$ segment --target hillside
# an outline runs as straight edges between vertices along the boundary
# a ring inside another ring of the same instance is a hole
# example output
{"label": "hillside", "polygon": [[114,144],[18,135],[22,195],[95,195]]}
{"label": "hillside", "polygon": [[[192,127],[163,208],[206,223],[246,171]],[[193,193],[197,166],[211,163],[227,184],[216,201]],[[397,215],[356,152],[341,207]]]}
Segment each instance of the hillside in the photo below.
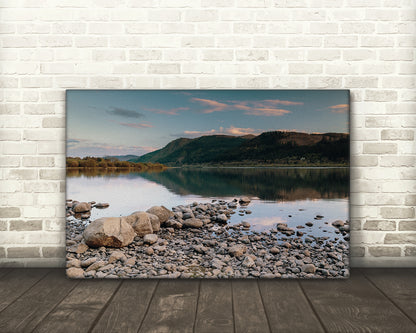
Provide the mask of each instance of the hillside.
{"label": "hillside", "polygon": [[342,133],[311,134],[295,132],[272,131],[263,133],[257,136],[247,135],[238,137],[234,136],[219,135],[205,136],[193,139],[180,138],[171,142],[163,148],[129,161],[136,162],[145,162],[160,163],[171,166],[206,164],[283,164],[287,165],[298,164],[347,164],[349,160],[349,135]]}
{"label": "hillside", "polygon": [[121,161],[128,161],[132,159],[138,158],[138,156],[136,155],[119,155],[117,156],[105,156],[102,158],[107,159],[115,159]]}

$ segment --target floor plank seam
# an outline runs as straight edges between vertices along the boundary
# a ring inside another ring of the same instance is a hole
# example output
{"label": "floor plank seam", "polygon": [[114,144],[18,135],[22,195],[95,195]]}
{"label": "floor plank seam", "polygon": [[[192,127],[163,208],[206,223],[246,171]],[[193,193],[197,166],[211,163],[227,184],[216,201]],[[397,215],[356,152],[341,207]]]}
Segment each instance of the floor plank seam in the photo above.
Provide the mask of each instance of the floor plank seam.
{"label": "floor plank seam", "polygon": [[105,304],[96,317],[87,332],[90,333],[91,333],[94,328],[104,313],[115,296],[121,287],[124,281],[125,280],[121,281],[117,287],[114,292]]}
{"label": "floor plank seam", "polygon": [[233,332],[236,333],[236,329],[235,316],[234,299],[233,285],[233,281],[230,281],[231,285],[231,297],[232,309],[233,325]]}
{"label": "floor plank seam", "polygon": [[43,320],[49,316],[66,298],[75,288],[79,285],[80,281],[76,281],[78,282],[71,288],[70,289],[54,307],[46,314],[38,324],[36,324],[32,331],[32,332],[36,332],[37,327],[42,324]]}
{"label": "floor plank seam", "polygon": [[194,319],[193,328],[192,332],[193,331],[195,333],[197,317],[199,304],[199,300],[201,287],[201,280],[199,280],[198,289],[198,293],[196,303],[196,307]]}
{"label": "floor plank seam", "polygon": [[306,293],[301,282],[297,281],[298,284],[303,294],[309,305],[315,316],[318,320],[321,326],[325,333],[328,333],[328,331],[325,326],[322,320],[318,314],[312,303]]}
{"label": "floor plank seam", "polygon": [[416,326],[416,321],[411,318],[398,304],[394,301],[380,288],[365,274],[365,271],[361,271],[362,274],[367,281],[373,286],[386,298],[407,318]]}
{"label": "floor plank seam", "polygon": [[262,293],[261,294],[261,290],[259,286],[258,280],[256,280],[256,283],[257,287],[260,297],[261,303],[263,307],[267,323],[268,324],[269,332],[272,332],[271,326],[269,318],[266,307],[265,306]]}
{"label": "floor plank seam", "polygon": [[9,304],[6,307],[0,311],[0,314],[17,301],[29,291],[45,278],[52,270],[48,270],[50,271],[46,271],[46,273],[38,280],[25,291]]}
{"label": "floor plank seam", "polygon": [[142,327],[149,310],[155,294],[160,282],[160,280],[158,280],[157,283],[154,288],[150,299],[147,307],[142,319],[139,327],[137,331],[137,333],[139,333]]}

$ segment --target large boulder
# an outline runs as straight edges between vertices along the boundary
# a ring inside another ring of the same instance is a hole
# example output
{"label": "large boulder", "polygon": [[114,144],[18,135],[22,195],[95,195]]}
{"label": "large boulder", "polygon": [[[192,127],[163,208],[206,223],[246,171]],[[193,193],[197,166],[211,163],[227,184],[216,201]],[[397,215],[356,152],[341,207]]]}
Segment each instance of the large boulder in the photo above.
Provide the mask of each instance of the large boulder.
{"label": "large boulder", "polygon": [[73,206],[73,211],[76,213],[82,213],[89,212],[91,209],[91,204],[86,202],[79,202]]}
{"label": "large boulder", "polygon": [[84,277],[84,270],[81,268],[71,267],[66,270],[67,277],[73,279],[85,278]]}
{"label": "large boulder", "polygon": [[247,247],[243,245],[234,245],[228,249],[229,254],[235,257],[241,257],[247,251]]}
{"label": "large boulder", "polygon": [[137,211],[139,212],[135,212],[130,215],[125,217],[127,223],[131,225],[138,236],[144,236],[144,235],[153,233],[153,230],[151,220],[148,213]]}
{"label": "large boulder", "polygon": [[154,233],[158,232],[160,229],[160,222],[159,217],[153,214],[147,213],[151,223],[152,227]]}
{"label": "large boulder", "polygon": [[160,223],[162,223],[166,222],[169,218],[173,216],[173,212],[163,206],[154,206],[150,208],[145,212],[156,215],[159,219]]}
{"label": "large boulder", "polygon": [[125,218],[115,217],[109,217],[105,218],[101,218],[94,221],[89,224],[84,231],[83,236],[87,245],[91,247],[99,247],[103,246],[108,247],[115,247],[117,248],[126,246],[130,244],[133,240],[135,236],[134,230],[130,224],[126,222]]}

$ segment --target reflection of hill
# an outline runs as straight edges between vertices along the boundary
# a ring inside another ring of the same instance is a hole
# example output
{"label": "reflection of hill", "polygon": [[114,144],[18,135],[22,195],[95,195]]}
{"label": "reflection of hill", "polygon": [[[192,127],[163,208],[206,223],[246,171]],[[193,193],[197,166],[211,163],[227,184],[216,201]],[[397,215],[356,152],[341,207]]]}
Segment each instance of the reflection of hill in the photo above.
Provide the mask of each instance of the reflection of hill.
{"label": "reflection of hill", "polygon": [[193,194],[210,197],[219,197],[245,195],[255,196],[265,200],[294,200],[328,198],[347,198],[349,194],[349,169],[290,169],[254,168],[222,168],[188,169],[173,168],[157,173],[140,173],[141,177],[161,184],[173,192],[182,195]]}
{"label": "reflection of hill", "polygon": [[79,177],[83,176],[88,178],[95,177],[116,177],[131,178],[133,179],[138,177],[144,173],[144,172],[149,173],[155,173],[163,171],[160,169],[149,170],[141,172],[135,171],[128,169],[113,169],[91,168],[85,168],[81,169],[77,168],[67,168],[66,173],[67,177]]}

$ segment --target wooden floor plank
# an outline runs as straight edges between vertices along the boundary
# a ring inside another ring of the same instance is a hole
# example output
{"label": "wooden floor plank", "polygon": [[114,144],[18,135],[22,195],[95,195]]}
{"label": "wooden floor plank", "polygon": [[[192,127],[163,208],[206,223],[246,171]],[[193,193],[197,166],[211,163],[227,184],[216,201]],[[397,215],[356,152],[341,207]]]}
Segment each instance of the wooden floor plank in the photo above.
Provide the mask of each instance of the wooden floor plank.
{"label": "wooden floor plank", "polygon": [[266,332],[270,332],[270,330],[259,290],[258,285],[256,280],[249,280],[245,281],[241,280],[232,281],[233,302],[234,312],[235,332],[258,332],[262,333]]}
{"label": "wooden floor plank", "polygon": [[54,310],[37,326],[34,332],[87,332],[92,326],[95,320],[122,282],[119,280],[83,280],[76,286]]}
{"label": "wooden floor plank", "polygon": [[29,269],[17,268],[5,275],[0,279],[0,311],[4,310],[7,306],[11,304],[28,290],[36,283],[44,277],[50,270],[46,269],[35,269],[33,268]]}
{"label": "wooden floor plank", "polygon": [[[42,279],[19,298],[0,313],[0,332],[31,332],[47,315],[68,293],[78,282],[66,280],[63,269],[53,269]],[[28,271],[26,279],[30,280]],[[47,273],[49,270],[43,270],[43,273]]]}
{"label": "wooden floor plank", "polygon": [[221,332],[223,333],[234,332],[233,315],[232,292],[231,283],[228,281],[220,281],[206,280],[201,282],[198,304],[197,314],[195,326],[195,332],[200,333],[214,333]]}
{"label": "wooden floor plank", "polygon": [[363,274],[384,294],[410,318],[416,324],[416,275],[414,271],[409,269],[397,269],[391,268],[385,269],[371,269],[362,270]]}
{"label": "wooden floor plank", "polygon": [[120,288],[117,292],[96,324],[92,331],[95,333],[107,332],[118,333],[116,332],[124,333],[137,332],[143,319],[155,288],[157,284],[157,280],[128,280],[123,282]]}
{"label": "wooden floor plank", "polygon": [[299,285],[298,281],[294,280],[262,280],[258,282],[263,300],[264,307],[269,320],[272,332],[325,332]]}
{"label": "wooden floor plank", "polygon": [[329,332],[415,332],[415,325],[396,307],[381,293],[358,271],[354,271],[349,279],[327,281],[317,280],[301,281],[300,283],[307,296],[326,329]]}
{"label": "wooden floor plank", "polygon": [[139,332],[150,333],[174,332],[183,333],[192,332],[194,324],[197,302],[199,285],[200,281],[194,280],[164,280],[159,283],[152,300]]}
{"label": "wooden floor plank", "polygon": [[0,268],[0,279],[4,276],[11,272],[14,269],[12,268]]}

